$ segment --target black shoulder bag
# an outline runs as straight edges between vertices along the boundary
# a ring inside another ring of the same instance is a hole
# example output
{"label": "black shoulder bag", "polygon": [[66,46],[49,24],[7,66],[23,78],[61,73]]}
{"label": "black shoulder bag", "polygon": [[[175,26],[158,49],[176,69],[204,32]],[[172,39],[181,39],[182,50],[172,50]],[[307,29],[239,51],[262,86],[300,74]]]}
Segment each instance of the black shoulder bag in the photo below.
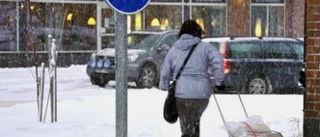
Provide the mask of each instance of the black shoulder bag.
{"label": "black shoulder bag", "polygon": [[179,71],[176,76],[172,83],[169,86],[168,90],[168,94],[165,101],[164,105],[164,109],[163,114],[164,118],[168,123],[172,124],[176,122],[178,118],[178,115],[176,105],[175,91],[176,86],[176,82],[179,78],[183,70],[191,55],[196,46],[196,44],[195,43],[183,63],[179,70]]}

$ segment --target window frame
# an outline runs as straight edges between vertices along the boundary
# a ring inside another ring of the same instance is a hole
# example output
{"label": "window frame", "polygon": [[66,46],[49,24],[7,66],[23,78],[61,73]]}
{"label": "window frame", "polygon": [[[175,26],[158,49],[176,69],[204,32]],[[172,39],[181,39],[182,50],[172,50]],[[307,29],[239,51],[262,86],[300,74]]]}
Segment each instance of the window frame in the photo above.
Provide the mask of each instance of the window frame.
{"label": "window frame", "polygon": [[[251,33],[253,32],[252,23],[253,15],[251,14],[253,14],[252,10],[254,6],[266,6],[267,10],[267,16],[266,14],[267,20],[267,26],[269,26],[269,19],[270,7],[283,7],[284,11],[283,9],[283,15],[284,19],[283,24],[283,38],[285,35],[286,29],[285,25],[286,27],[286,16],[285,12],[286,14],[285,0],[284,1],[282,4],[281,2],[277,3],[255,3],[251,2],[250,11],[250,36],[254,36],[256,35]],[[269,37],[269,32],[268,35]]]}

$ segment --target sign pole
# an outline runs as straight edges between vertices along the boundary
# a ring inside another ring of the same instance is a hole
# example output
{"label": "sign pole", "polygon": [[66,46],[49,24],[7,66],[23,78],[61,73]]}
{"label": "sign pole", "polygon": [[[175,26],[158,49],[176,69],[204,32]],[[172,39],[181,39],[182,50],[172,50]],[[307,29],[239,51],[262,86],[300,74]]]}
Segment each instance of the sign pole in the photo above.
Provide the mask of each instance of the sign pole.
{"label": "sign pole", "polygon": [[115,77],[116,81],[116,118],[116,137],[127,137],[127,132],[128,128],[127,119],[128,116],[127,111],[127,18],[126,18],[128,14],[134,14],[144,9],[151,0],[106,0],[109,6],[115,10],[115,19],[116,23],[115,26],[115,37],[116,71]]}
{"label": "sign pole", "polygon": [[115,37],[116,65],[116,137],[127,137],[127,76],[127,45],[126,47],[127,40],[126,36],[127,32],[127,28],[126,23],[127,25],[126,15],[122,14],[118,12],[115,12],[116,27],[115,30]]}

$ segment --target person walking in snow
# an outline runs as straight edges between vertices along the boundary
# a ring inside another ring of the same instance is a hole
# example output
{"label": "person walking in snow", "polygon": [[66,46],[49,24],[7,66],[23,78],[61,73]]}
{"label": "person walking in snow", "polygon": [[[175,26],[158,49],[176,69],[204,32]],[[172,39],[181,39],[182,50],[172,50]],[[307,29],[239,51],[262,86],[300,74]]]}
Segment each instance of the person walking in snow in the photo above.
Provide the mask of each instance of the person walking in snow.
{"label": "person walking in snow", "polygon": [[[181,137],[200,137],[200,120],[203,113],[207,108],[212,92],[212,87],[216,86],[217,89],[222,90],[224,89],[223,78],[224,80],[224,67],[222,55],[220,53],[216,48],[209,43],[200,41],[204,33],[200,25],[193,20],[188,20],[183,23],[178,36],[179,38],[174,44],[167,54],[162,67],[161,72],[159,85],[159,89],[166,91],[168,88],[170,82],[177,74],[192,46],[196,44],[196,46],[182,73],[180,77],[177,81],[175,95],[179,121],[182,134]],[[212,81],[208,72],[209,68],[214,75],[214,79]],[[209,67],[211,65],[214,67]]]}

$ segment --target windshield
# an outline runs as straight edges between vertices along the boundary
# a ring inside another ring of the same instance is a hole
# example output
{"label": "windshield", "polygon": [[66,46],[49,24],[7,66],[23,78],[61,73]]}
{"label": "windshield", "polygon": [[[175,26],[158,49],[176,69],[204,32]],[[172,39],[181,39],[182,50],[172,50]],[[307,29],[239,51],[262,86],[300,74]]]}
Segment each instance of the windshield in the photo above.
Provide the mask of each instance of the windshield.
{"label": "windshield", "polygon": [[153,47],[157,40],[160,36],[161,35],[151,34],[133,34],[128,36],[128,48],[131,49],[141,49],[145,50],[150,51],[152,47]]}

